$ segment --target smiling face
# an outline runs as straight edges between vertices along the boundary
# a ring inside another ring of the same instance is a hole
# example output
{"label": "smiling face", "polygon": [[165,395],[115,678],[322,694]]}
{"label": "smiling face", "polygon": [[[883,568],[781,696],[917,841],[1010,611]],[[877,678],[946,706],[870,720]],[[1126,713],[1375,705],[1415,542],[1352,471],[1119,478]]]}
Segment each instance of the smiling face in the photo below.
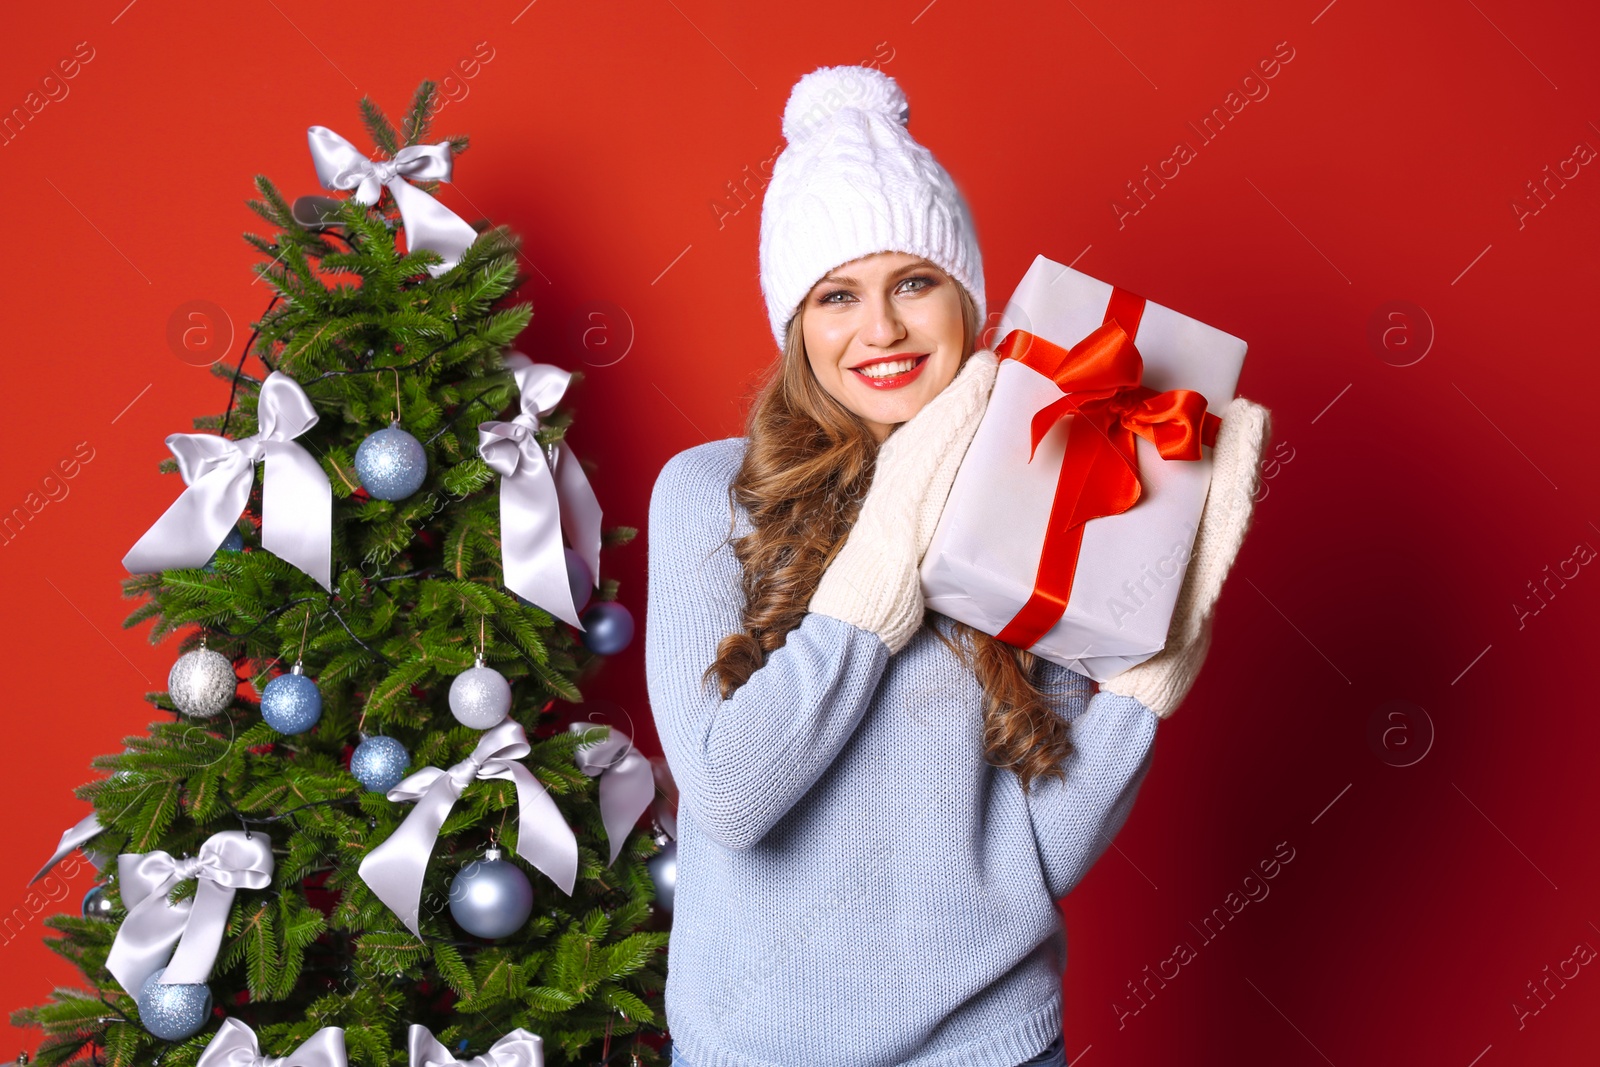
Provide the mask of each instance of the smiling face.
{"label": "smiling face", "polygon": [[845,263],[819,280],[802,303],[799,311],[806,356],[817,381],[834,399],[861,418],[880,444],[895,425],[910,418],[952,381],[965,355],[966,334],[959,282],[923,257],[897,252],[881,252]]}

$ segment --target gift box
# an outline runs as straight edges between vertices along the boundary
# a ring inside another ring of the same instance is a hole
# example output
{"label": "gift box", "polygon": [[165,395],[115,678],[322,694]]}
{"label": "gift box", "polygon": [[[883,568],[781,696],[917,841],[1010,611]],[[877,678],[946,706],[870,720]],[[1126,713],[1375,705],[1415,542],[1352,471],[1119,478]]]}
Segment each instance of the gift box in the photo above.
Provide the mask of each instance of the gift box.
{"label": "gift box", "polygon": [[1233,397],[1247,345],[1240,338],[1039,255],[1008,302],[995,335],[999,367],[988,407],[962,461],[919,572],[927,607],[1100,681],[1162,651],[1207,495],[1219,412]]}

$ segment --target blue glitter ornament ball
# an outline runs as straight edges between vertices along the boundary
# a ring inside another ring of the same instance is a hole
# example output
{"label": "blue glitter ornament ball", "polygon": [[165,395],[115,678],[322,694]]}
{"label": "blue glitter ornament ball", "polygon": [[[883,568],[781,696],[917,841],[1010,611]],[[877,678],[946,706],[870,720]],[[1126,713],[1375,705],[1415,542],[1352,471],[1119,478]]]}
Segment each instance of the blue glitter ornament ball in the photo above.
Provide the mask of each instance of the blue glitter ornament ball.
{"label": "blue glitter ornament ball", "polygon": [[450,907],[452,918],[467,932],[486,939],[506,937],[520,929],[530,917],[534,902],[533,890],[527,876],[515,865],[500,858],[500,850],[491,847],[483,860],[474,861],[456,875],[450,886]]}
{"label": "blue glitter ornament ball", "polygon": [[213,571],[217,552],[241,552],[244,547],[244,541],[242,536],[236,528],[230,530],[210,560],[203,569],[207,571]]}
{"label": "blue glitter ornament ball", "polygon": [[162,985],[159,980],[165,971],[164,967],[155,971],[145,982],[137,998],[140,1021],[151,1034],[166,1041],[181,1041],[198,1032],[210,1017],[212,1006],[211,992],[205,983]]}
{"label": "blue glitter ornament ball", "polygon": [[377,735],[364,738],[351,755],[350,771],[369,792],[386,793],[405,777],[410,757],[404,745],[391,737]]}
{"label": "blue glitter ornament ball", "polygon": [[357,475],[368,494],[376,499],[393,501],[408,498],[421,487],[427,475],[427,460],[425,450],[419,441],[393,422],[389,427],[369,435],[358,448],[354,459]]}
{"label": "blue glitter ornament ball", "polygon": [[613,601],[603,601],[596,604],[581,616],[585,629],[582,635],[583,645],[592,652],[602,655],[614,655],[626,648],[633,638],[634,622],[630,612],[620,603]]}
{"label": "blue glitter ornament ball", "polygon": [[292,735],[301,733],[309,729],[319,721],[323,709],[320,692],[315,682],[304,675],[301,665],[297,663],[290,673],[279,675],[268,682],[261,696],[261,712],[266,722],[281,734]]}

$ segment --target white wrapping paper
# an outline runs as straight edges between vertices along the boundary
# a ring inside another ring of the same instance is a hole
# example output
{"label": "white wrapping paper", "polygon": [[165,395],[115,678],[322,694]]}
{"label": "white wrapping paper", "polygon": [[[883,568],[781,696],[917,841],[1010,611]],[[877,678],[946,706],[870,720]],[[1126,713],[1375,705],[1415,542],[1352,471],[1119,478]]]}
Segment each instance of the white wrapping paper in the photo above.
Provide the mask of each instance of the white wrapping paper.
{"label": "white wrapping paper", "polygon": [[[930,609],[998,636],[1032,594],[1071,421],[1082,416],[1068,414],[1050,429],[1029,461],[1032,415],[1064,394],[1054,381],[1013,359],[1002,359],[988,409],[963,460],[921,568],[921,587]],[[1100,681],[1162,650],[1209,487],[1212,462],[1209,445],[1200,460],[1166,460],[1148,439],[1135,438],[1141,496],[1127,511],[1086,522],[1070,595],[1062,618],[1029,648],[1037,654]],[[1156,390],[1189,389],[1204,395],[1209,413],[1218,415],[1233,396],[1247,347],[1244,341],[1147,299],[1134,340],[1144,366],[1142,384]],[[1104,323],[1113,286],[1039,255],[1024,276],[1003,313],[996,340],[1019,328],[1067,349]]]}

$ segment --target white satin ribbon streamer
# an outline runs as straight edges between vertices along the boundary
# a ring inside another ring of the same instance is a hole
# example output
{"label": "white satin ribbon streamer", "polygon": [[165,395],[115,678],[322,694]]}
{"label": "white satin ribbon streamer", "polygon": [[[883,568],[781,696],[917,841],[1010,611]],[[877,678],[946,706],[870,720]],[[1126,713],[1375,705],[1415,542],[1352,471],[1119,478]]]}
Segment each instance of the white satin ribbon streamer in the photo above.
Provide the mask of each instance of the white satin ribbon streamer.
{"label": "white satin ribbon streamer", "polygon": [[103,829],[96,812],[92,812],[62,834],[57,850],[28,883],[31,885],[43,877],[74,849],[79,847],[99,834]]}
{"label": "white satin ribbon streamer", "polygon": [[304,390],[286,374],[274,370],[263,382],[257,406],[258,434],[237,441],[211,434],[170,434],[165,440],[188,487],[128,552],[122,562],[130,573],[152,573],[171,568],[205,566],[248,504],[256,463],[265,461],[262,498],[262,546],[310,576],[325,589],[331,589],[331,543],[332,487],[326,474],[313,455],[293,440],[313,427],[319,418]]}
{"label": "white satin ribbon streamer", "polygon": [[426,867],[443,823],[468,784],[476,779],[504,779],[514,782],[518,799],[517,853],[571,895],[579,863],[576,837],[545,788],[519,761],[532,751],[522,726],[509,718],[483,734],[471,755],[445,771],[429,766],[403,779],[386,794],[388,800],[418,802],[391,836],[366,855],[357,869],[363,880],[419,939],[421,895]]}
{"label": "white satin ribbon streamer", "polygon": [[452,169],[451,152],[448,141],[432,145],[413,145],[400,149],[390,160],[370,161],[353,144],[327,127],[315,125],[308,128],[308,142],[320,184],[331,190],[354,190],[352,198],[365,206],[377,203],[383,187],[389,188],[402,218],[409,250],[426,249],[439,253],[444,262],[426,268],[434,278],[453,268],[478,236],[473,227],[433,197],[407,182],[450,181]]}
{"label": "white satin ribbon streamer", "polygon": [[343,1028],[324,1026],[288,1055],[281,1058],[261,1055],[258,1038],[251,1026],[236,1018],[225,1019],[198,1059],[195,1067],[347,1067],[347,1055]]}
{"label": "white satin ribbon streamer", "polygon": [[544,1067],[542,1038],[521,1028],[513,1029],[496,1041],[485,1054],[459,1062],[450,1051],[442,1045],[426,1027],[419,1024],[411,1024],[408,1037],[410,1067],[449,1067],[459,1064],[463,1067]]}
{"label": "white satin ribbon streamer", "polygon": [[[219,949],[236,889],[264,889],[270,884],[274,866],[270,837],[258,831],[222,831],[205,840],[194,857],[175,859],[165,851],[120,854],[118,860],[120,894],[128,913],[118,930],[105,965],[125,991],[135,996],[152,973],[165,966],[161,984],[190,984],[207,982]],[[194,896],[174,904],[168,901],[169,892],[182,880],[199,879]],[[175,942],[178,946],[168,962],[167,954]]]}
{"label": "white satin ribbon streamer", "polygon": [[[629,737],[612,727],[605,726],[609,735],[603,740],[580,746],[575,750],[575,762],[586,775],[599,778],[598,790],[600,810],[611,848],[608,866],[614,863],[624,845],[626,838],[655,796],[654,772],[649,760],[633,746]],[[574,722],[568,725],[571,732],[580,735],[597,724]]]}
{"label": "white satin ribbon streamer", "polygon": [[570,373],[552,365],[537,364],[518,351],[505,358],[519,389],[521,412],[510,421],[490,421],[479,424],[479,454],[501,477],[500,496],[503,573],[507,588],[573,626],[583,629],[573,600],[560,533],[562,528],[594,577],[598,579],[602,513],[591,486],[574,452],[563,439],[555,444],[553,466],[535,437],[542,418],[552,412],[569,386]]}

